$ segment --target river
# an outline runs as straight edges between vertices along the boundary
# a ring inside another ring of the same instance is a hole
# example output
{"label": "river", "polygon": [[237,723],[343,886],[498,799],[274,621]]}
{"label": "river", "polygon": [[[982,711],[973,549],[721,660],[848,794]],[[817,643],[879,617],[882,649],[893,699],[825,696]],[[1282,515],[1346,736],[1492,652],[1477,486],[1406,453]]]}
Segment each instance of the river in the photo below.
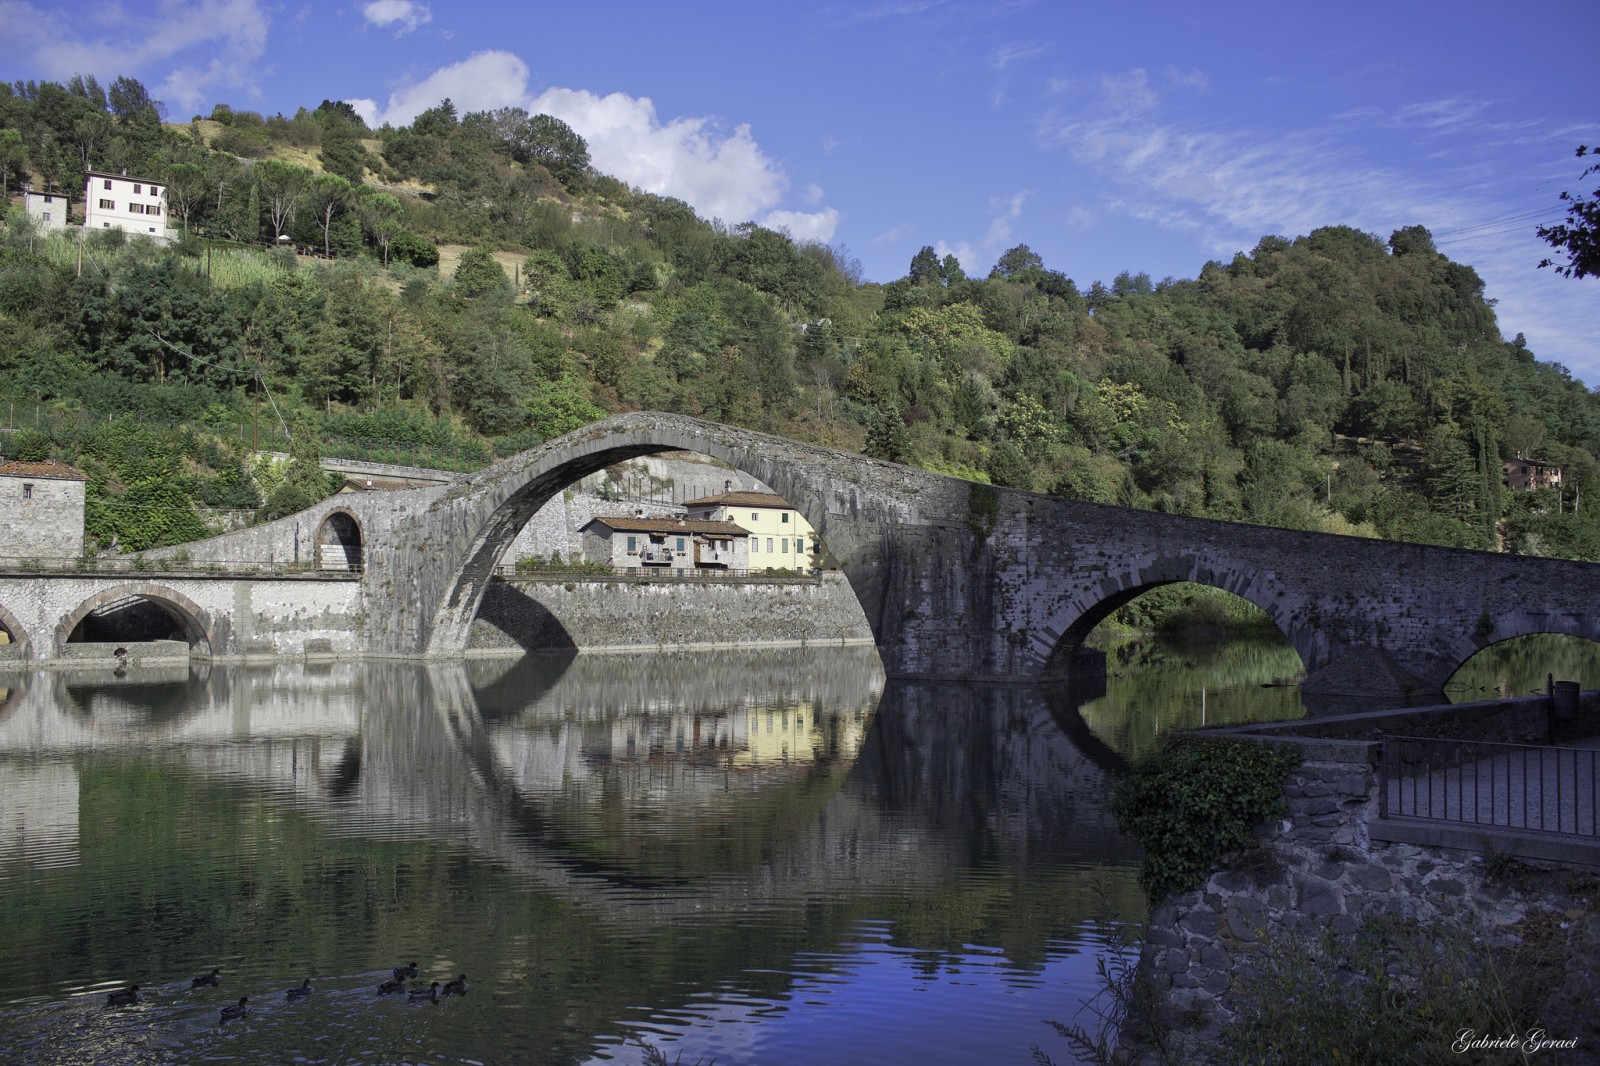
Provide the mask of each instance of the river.
{"label": "river", "polygon": [[[0,674],[0,957],[0,1060],[9,1063],[252,1062],[643,1063],[653,1048],[684,1064],[1031,1063],[1035,1044],[1061,1064],[1073,1056],[1047,1020],[1092,1024],[1081,1005],[1098,990],[1094,968],[1120,921],[1142,917],[1135,853],[1104,808],[1122,763],[1177,727],[1299,715],[1295,654],[1282,642],[1236,641],[1218,645],[1131,644],[1112,650],[1106,678],[1054,688],[886,682],[870,647],[545,657],[435,665],[379,662]],[[467,974],[468,993],[432,1002],[376,992],[392,967],[416,960],[415,988]],[[108,992],[139,984],[139,1004],[108,1007]],[[221,1022],[220,1007],[249,997],[245,1016]],[[216,968],[221,986],[192,988],[190,978]],[[284,991],[308,978],[314,992],[291,1003]]]}

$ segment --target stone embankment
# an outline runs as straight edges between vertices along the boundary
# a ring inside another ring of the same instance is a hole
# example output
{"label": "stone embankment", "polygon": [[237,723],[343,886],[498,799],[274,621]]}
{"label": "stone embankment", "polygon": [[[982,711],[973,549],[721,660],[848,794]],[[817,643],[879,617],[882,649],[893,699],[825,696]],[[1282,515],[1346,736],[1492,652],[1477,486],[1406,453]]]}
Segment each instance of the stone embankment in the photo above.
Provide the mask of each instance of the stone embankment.
{"label": "stone embankment", "polygon": [[[1208,735],[1251,735],[1270,744],[1296,743],[1305,759],[1284,785],[1285,815],[1277,824],[1260,827],[1261,847],[1242,853],[1198,888],[1173,897],[1151,910],[1137,972],[1153,995],[1153,1021],[1166,1035],[1168,1062],[1221,1062],[1223,1033],[1242,1019],[1261,1016],[1265,997],[1285,994],[1286,973],[1298,969],[1331,997],[1372,976],[1348,965],[1356,946],[1397,930],[1410,930],[1411,942],[1431,945],[1438,966],[1460,965],[1476,978],[1487,967],[1498,980],[1523,982],[1506,994],[1532,1013],[1509,1021],[1520,1034],[1543,1029],[1550,1037],[1578,1041],[1551,1062],[1600,1063],[1600,887],[1600,841],[1471,827],[1472,847],[1444,846],[1428,836],[1433,828],[1380,817],[1377,735],[1436,735],[1542,744],[1551,740],[1549,701],[1537,698],[1209,731]],[[1392,952],[1384,978],[1414,988],[1428,979],[1425,967]],[[1164,1059],[1133,1034],[1118,1054],[1121,1061],[1160,1062]],[[1597,693],[1586,693],[1582,716],[1600,726]],[[1507,1019],[1482,1018],[1479,1030],[1506,1025]]]}
{"label": "stone embankment", "polygon": [[800,646],[872,643],[872,635],[862,611],[843,574],[827,573],[814,578],[660,582],[584,576],[500,579],[491,583],[471,632],[468,655],[480,655],[549,649],[613,650],[664,647]]}

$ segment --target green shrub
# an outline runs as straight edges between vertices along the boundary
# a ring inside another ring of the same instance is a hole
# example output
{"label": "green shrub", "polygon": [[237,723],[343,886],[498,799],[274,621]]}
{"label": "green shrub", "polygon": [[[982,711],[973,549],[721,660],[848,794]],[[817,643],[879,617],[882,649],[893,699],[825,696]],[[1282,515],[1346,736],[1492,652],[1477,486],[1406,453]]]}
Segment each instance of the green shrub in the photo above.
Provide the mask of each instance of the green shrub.
{"label": "green shrub", "polygon": [[1302,759],[1297,749],[1278,750],[1249,740],[1178,737],[1169,739],[1135,766],[1133,773],[1119,785],[1110,806],[1122,829],[1137,839],[1146,853],[1139,880],[1152,904],[1202,883],[1227,853],[1256,844],[1253,827],[1282,813],[1282,783]]}

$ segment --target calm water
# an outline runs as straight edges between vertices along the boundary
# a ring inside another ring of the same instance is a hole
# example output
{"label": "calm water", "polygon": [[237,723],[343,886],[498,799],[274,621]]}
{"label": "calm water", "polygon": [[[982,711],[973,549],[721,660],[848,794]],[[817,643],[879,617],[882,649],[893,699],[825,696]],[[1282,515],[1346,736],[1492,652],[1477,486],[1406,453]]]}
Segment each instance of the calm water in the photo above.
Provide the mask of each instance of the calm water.
{"label": "calm water", "polygon": [[[1095,916],[1140,914],[1132,850],[1103,808],[1119,762],[1174,727],[1297,714],[1294,653],[1282,645],[1234,644],[1203,649],[1118,649],[1104,682],[1059,689],[885,683],[871,649],[546,658],[427,667],[382,663],[177,670],[165,673],[0,673],[0,957],[0,1062],[235,1062],[642,1063],[645,1041],[686,1063],[1030,1063],[1034,1043],[1063,1063],[1072,1057],[1044,1019],[1070,1021],[1090,994],[1106,928]],[[471,991],[433,1005],[375,994],[391,967],[416,959],[423,984],[466,972]],[[107,1008],[104,994],[134,982],[145,991],[139,1006]],[[248,995],[246,1017],[220,1025],[218,1009]],[[222,968],[222,987],[191,990],[190,977]],[[311,977],[314,994],[288,1003],[283,990]]]}

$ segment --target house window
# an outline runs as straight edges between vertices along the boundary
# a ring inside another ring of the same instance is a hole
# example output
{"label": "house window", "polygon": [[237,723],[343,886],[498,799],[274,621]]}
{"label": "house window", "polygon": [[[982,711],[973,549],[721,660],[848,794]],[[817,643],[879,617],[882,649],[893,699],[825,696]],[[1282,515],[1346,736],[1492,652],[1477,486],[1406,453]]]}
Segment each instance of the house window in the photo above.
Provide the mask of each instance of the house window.
{"label": "house window", "polygon": [[42,213],[42,221],[48,222],[52,220],[51,212],[46,211]]}
{"label": "house window", "polygon": [[781,522],[785,524],[789,523],[790,517],[789,513],[785,512],[781,514]]}
{"label": "house window", "polygon": [[128,210],[130,213],[137,214],[141,214],[145,213],[145,206],[137,203],[130,203]]}
{"label": "house window", "polygon": [[754,522],[759,520],[759,513],[753,511],[750,516],[751,521]]}
{"label": "house window", "polygon": [[687,551],[686,550],[685,538],[680,537],[676,539],[676,551],[681,552]]}
{"label": "house window", "polygon": [[147,207],[147,214],[157,215],[161,215],[161,208],[159,204],[152,204]]}
{"label": "house window", "polygon": [[788,538],[784,538],[781,542],[780,548],[781,552],[787,554],[789,550],[789,542]]}
{"label": "house window", "polygon": [[760,543],[759,538],[752,538],[750,542],[750,551],[753,553],[759,553],[760,547]]}
{"label": "house window", "polygon": [[33,489],[34,487],[32,483],[23,483],[23,499],[33,499]]}
{"label": "house window", "polygon": [[634,536],[628,536],[626,539],[626,550],[630,551],[635,551],[637,547],[637,538]]}
{"label": "house window", "polygon": [[105,190],[109,190],[112,188],[112,184],[111,180],[107,179],[103,181],[103,187]]}
{"label": "house window", "polygon": [[159,196],[161,192],[160,187],[152,185],[149,191],[151,195],[155,196]]}
{"label": "house window", "polygon": [[766,541],[766,550],[768,553],[772,553],[774,549],[773,546],[773,538],[768,537]]}
{"label": "house window", "polygon": [[103,198],[99,200],[98,205],[100,209],[111,210],[115,210],[115,205],[113,200]]}
{"label": "house window", "polygon": [[796,538],[795,543],[795,552],[802,555],[805,551],[803,538]]}
{"label": "house window", "polygon": [[142,184],[133,184],[133,194],[142,194]]}

